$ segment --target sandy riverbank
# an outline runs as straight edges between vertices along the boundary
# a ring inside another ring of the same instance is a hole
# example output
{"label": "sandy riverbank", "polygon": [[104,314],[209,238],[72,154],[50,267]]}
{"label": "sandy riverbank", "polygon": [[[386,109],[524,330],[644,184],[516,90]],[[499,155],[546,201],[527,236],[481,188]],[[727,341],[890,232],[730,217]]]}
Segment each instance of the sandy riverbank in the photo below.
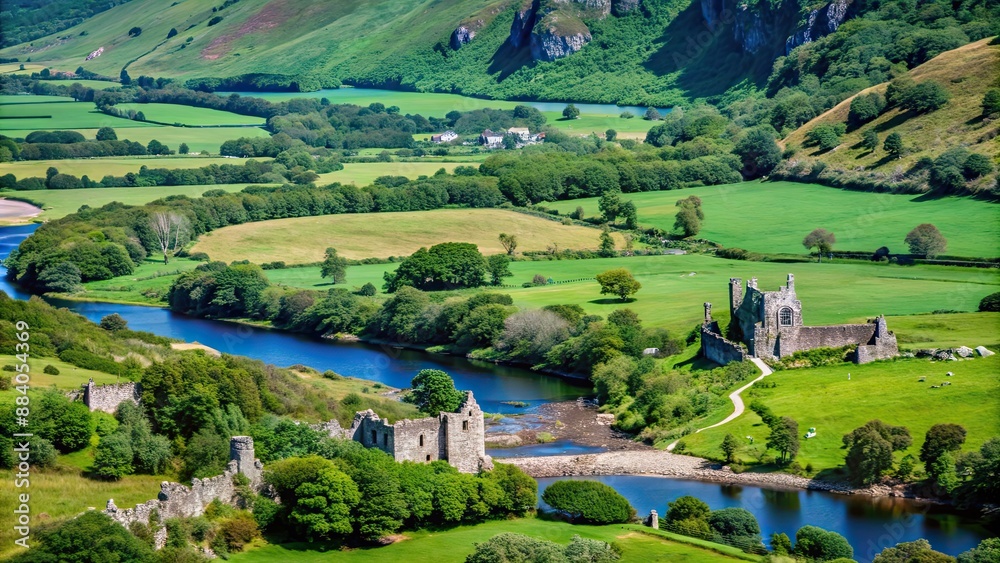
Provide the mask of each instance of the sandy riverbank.
{"label": "sandy riverbank", "polygon": [[40,214],[43,210],[28,203],[20,201],[8,199],[0,199],[0,223],[9,224],[24,223]]}

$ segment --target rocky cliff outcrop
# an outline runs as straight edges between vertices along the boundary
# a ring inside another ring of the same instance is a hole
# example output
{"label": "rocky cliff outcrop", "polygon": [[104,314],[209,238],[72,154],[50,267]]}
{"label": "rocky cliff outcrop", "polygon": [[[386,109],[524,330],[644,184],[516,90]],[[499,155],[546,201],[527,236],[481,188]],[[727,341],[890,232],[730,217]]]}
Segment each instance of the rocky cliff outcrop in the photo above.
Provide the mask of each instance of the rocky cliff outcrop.
{"label": "rocky cliff outcrop", "polygon": [[452,49],[457,50],[463,45],[470,42],[474,38],[479,27],[471,25],[461,25],[453,31],[450,40],[450,45]]}
{"label": "rocky cliff outcrop", "polygon": [[541,61],[552,61],[578,51],[591,40],[591,33],[582,19],[603,19],[610,14],[623,15],[639,7],[642,0],[525,0],[516,9],[509,36],[509,44],[516,48],[529,45],[534,59]]}
{"label": "rocky cliff outcrop", "polygon": [[490,24],[497,15],[507,9],[509,2],[504,1],[484,9],[470,16],[461,22],[452,33],[449,42],[451,48],[458,51],[463,45],[472,41],[478,32]]}
{"label": "rocky cliff outcrop", "polygon": [[[530,46],[533,59],[541,61],[553,61],[578,51],[592,39],[591,35],[588,29],[577,20],[569,25],[559,15],[550,14],[536,25],[531,35]],[[573,31],[566,31],[567,27]]]}
{"label": "rocky cliff outcrop", "polygon": [[843,22],[855,15],[853,8],[853,0],[835,0],[822,7],[811,11],[802,26],[786,39],[786,54],[799,45],[805,44],[835,32]]}
{"label": "rocky cliff outcrop", "polygon": [[751,3],[744,0],[699,0],[703,18],[710,31],[715,32],[728,25],[732,26],[732,37],[744,53],[756,54],[768,46],[784,44],[786,53],[797,46],[817,39],[833,32],[846,20],[854,16],[853,0],[834,0],[810,12],[803,19],[798,0],[786,0],[776,5],[762,1]]}

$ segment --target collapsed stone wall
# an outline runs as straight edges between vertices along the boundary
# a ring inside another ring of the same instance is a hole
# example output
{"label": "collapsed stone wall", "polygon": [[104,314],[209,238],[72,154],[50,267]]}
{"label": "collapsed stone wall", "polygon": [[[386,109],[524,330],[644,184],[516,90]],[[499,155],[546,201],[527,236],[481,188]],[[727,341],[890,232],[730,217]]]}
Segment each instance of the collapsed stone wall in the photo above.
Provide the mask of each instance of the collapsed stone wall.
{"label": "collapsed stone wall", "polygon": [[778,357],[784,357],[798,351],[819,348],[838,348],[851,345],[866,344],[873,338],[875,328],[873,324],[853,324],[851,325],[814,326],[789,327],[782,330],[777,343]]}
{"label": "collapsed stone wall", "polygon": [[[116,506],[113,499],[109,499],[104,513],[128,529],[134,522],[149,524],[152,518],[154,524],[160,526],[169,518],[194,517],[204,514],[205,508],[213,501],[217,499],[228,505],[238,506],[238,496],[233,477],[238,474],[243,474],[249,479],[251,490],[260,491],[263,486],[261,461],[254,458],[253,439],[248,436],[231,437],[230,452],[230,460],[223,474],[205,479],[194,478],[190,487],[174,482],[163,482],[157,498],[147,501],[132,508],[121,509]],[[156,535],[156,548],[162,548],[166,540],[165,530]]]}
{"label": "collapsed stone wall", "polygon": [[725,365],[730,362],[738,362],[746,360],[747,354],[739,344],[728,340],[722,336],[717,322],[702,325],[701,332],[701,346],[703,357],[721,365]]}
{"label": "collapsed stone wall", "polygon": [[87,384],[83,385],[83,401],[91,411],[101,411],[113,414],[122,402],[131,401],[138,404],[141,398],[141,384],[135,382],[101,385],[95,385],[92,377]]}

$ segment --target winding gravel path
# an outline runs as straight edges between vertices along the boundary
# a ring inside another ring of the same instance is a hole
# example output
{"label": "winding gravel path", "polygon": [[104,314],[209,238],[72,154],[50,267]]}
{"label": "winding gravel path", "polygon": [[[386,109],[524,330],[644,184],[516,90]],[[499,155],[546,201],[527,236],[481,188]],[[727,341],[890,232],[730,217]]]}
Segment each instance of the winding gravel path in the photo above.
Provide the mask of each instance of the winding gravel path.
{"label": "winding gravel path", "polygon": [[[721,421],[706,427],[696,430],[695,433],[727,424],[744,413],[745,406],[740,394],[767,376],[773,373],[770,367],[759,358],[751,356],[750,360],[761,370],[762,374],[755,379],[731,393],[729,397],[735,407],[733,413]],[[667,446],[667,451],[672,451],[675,447],[679,440],[677,440]]]}

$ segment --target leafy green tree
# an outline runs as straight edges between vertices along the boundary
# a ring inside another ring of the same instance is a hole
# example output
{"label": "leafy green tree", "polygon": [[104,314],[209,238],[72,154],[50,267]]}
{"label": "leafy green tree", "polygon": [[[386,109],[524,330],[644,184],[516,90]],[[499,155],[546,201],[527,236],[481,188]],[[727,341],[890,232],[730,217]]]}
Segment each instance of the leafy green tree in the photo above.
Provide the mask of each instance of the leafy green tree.
{"label": "leafy green tree", "polygon": [[733,153],[740,157],[742,164],[741,172],[746,179],[755,179],[769,174],[781,160],[781,150],[776,141],[776,134],[772,127],[764,126],[751,128],[746,130],[733,149]]}
{"label": "leafy green tree", "polygon": [[502,463],[495,462],[493,470],[485,474],[485,479],[496,484],[498,490],[502,491],[502,495],[498,500],[496,506],[507,513],[515,515],[523,515],[534,509],[537,504],[537,482],[516,466]]}
{"label": "leafy green tree", "polygon": [[115,130],[111,127],[106,126],[99,129],[96,134],[96,140],[101,141],[113,141],[118,140]]}
{"label": "leafy green tree", "polygon": [[722,442],[720,447],[725,457],[725,463],[731,463],[735,460],[735,456],[740,446],[739,442],[735,436],[730,433],[727,433]]}
{"label": "leafy green tree", "polygon": [[904,147],[901,135],[897,132],[893,132],[888,135],[884,141],[883,148],[889,155],[897,159],[901,157],[904,151]]}
{"label": "leafy green tree", "polygon": [[569,104],[563,109],[562,114],[563,118],[568,120],[571,119],[575,119],[579,118],[580,112],[578,108],[573,104]]}
{"label": "leafy green tree", "polygon": [[599,236],[599,249],[598,254],[603,257],[612,257],[616,256],[615,243],[609,228],[606,225]]}
{"label": "leafy green tree", "polygon": [[497,286],[503,284],[503,278],[512,276],[510,269],[510,261],[509,256],[502,254],[492,255],[487,258],[487,267],[489,272],[492,285]]}
{"label": "leafy green tree", "polygon": [[100,325],[102,329],[111,332],[115,332],[128,329],[128,324],[126,320],[117,313],[112,313],[101,318]]}
{"label": "leafy green tree", "polygon": [[125,68],[123,68],[120,73],[120,82],[123,86],[127,86],[131,85],[132,80]]}
{"label": "leafy green tree", "polygon": [[933,480],[939,491],[949,496],[959,485],[959,479],[957,475],[955,459],[951,452],[944,452],[934,460],[931,464],[926,466],[928,476]]}
{"label": "leafy green tree", "polygon": [[265,474],[265,480],[278,491],[291,529],[295,535],[309,540],[342,538],[352,533],[351,512],[362,500],[357,486],[352,479],[332,462],[316,456],[301,458],[290,458],[272,463]]}
{"label": "leafy green tree", "polygon": [[369,297],[377,295],[377,289],[371,282],[367,282],[359,289],[358,294],[360,295]]}
{"label": "leafy green tree", "polygon": [[636,513],[627,500],[611,487],[597,481],[575,480],[553,482],[543,493],[542,498],[544,502],[556,510],[565,513],[576,522],[602,525],[628,522]]}
{"label": "leafy green tree", "polygon": [[465,317],[456,330],[457,342],[460,346],[482,348],[490,346],[493,342],[498,340],[503,333],[505,320],[511,313],[511,309],[503,305],[494,303],[475,308]]}
{"label": "leafy green tree", "polygon": [[873,92],[868,94],[856,96],[851,102],[848,116],[848,120],[854,127],[858,127],[877,117],[884,109],[886,105],[885,98],[877,92]]}
{"label": "leafy green tree", "polygon": [[685,237],[689,237],[697,235],[700,231],[701,223],[696,211],[693,208],[685,206],[680,208],[675,217],[674,229],[679,231]]}
{"label": "leafy green tree", "polygon": [[770,542],[772,552],[777,555],[789,555],[792,551],[792,546],[791,541],[787,534],[783,533],[773,533]]}
{"label": "leafy green tree", "polygon": [[656,108],[649,107],[644,114],[643,119],[651,121],[657,121],[661,119],[661,115]]}
{"label": "leafy green tree", "polygon": [[133,473],[132,463],[134,458],[134,453],[131,446],[129,436],[124,433],[116,432],[101,439],[96,449],[93,465],[93,471],[97,476],[110,479],[117,480],[126,475]]}
{"label": "leafy green tree", "polygon": [[621,212],[621,208],[622,204],[620,196],[621,194],[619,190],[608,190],[601,195],[599,201],[599,208],[606,222],[613,223]]}
{"label": "leafy green tree", "polygon": [[825,229],[819,228],[809,233],[803,240],[803,246],[809,250],[816,248],[819,262],[821,262],[824,254],[829,254],[833,245],[836,241],[835,235]]}
{"label": "leafy green tree", "polygon": [[994,114],[1000,113],[1000,89],[996,88],[991,88],[985,93],[981,104],[982,108],[982,115],[986,116],[990,116]]}
{"label": "leafy green tree", "polygon": [[844,537],[839,534],[813,526],[807,525],[799,529],[796,533],[796,543],[793,553],[798,556],[821,561],[826,561],[840,558],[853,559],[853,549]]}
{"label": "leafy green tree", "polygon": [[431,369],[425,369],[418,372],[411,382],[412,389],[409,400],[422,412],[430,416],[435,416],[442,412],[453,412],[457,410],[464,399],[464,394],[455,388],[453,379],[444,371]]}
{"label": "leafy green tree", "polygon": [[97,562],[127,561],[137,563],[153,563],[159,560],[152,548],[102,512],[93,510],[83,512],[80,516],[66,520],[54,526],[39,530],[31,548],[15,556],[11,561],[15,563],[40,563],[52,561]]}
{"label": "leafy green tree", "polygon": [[183,155],[189,154],[190,150],[188,145],[187,144],[182,142],[179,147],[178,152],[180,154],[185,154]]}
{"label": "leafy green tree", "polygon": [[933,224],[925,223],[917,226],[906,235],[904,241],[908,246],[911,254],[922,256],[931,259],[944,252],[946,248],[947,242],[945,238]]}
{"label": "leafy green tree", "polygon": [[[620,208],[620,214],[623,219],[624,226],[628,229],[634,229],[638,228],[637,208],[635,204],[630,200],[623,203]],[[580,216],[582,219],[582,212]]]}
{"label": "leafy green tree", "polygon": [[341,284],[346,282],[346,275],[348,263],[346,258],[338,256],[336,249],[330,247],[326,249],[323,263],[321,265],[321,277],[326,278],[332,278],[334,284]]}
{"label": "leafy green tree", "polygon": [[968,156],[964,163],[962,172],[965,177],[969,179],[973,179],[991,174],[994,169],[993,165],[988,156],[977,153],[973,153]]}
{"label": "leafy green tree", "polygon": [[91,434],[91,415],[89,409],[80,402],[71,402],[61,393],[51,390],[46,390],[39,398],[35,399],[39,408],[33,412],[31,420],[33,433],[52,442],[60,452],[67,453],[80,450],[88,445]]}
{"label": "leafy green tree", "polygon": [[988,538],[981,541],[977,547],[969,550],[960,554],[957,558],[957,563],[992,563],[1000,560],[1000,538]]}
{"label": "leafy green tree", "polygon": [[478,287],[486,284],[487,262],[474,243],[442,243],[433,246],[429,249],[422,248],[404,260],[394,272],[386,272],[384,276],[386,281],[385,287],[388,292],[394,292],[404,285],[426,290],[435,290],[455,288]]}
{"label": "leafy green tree", "polygon": [[843,444],[848,450],[845,461],[852,481],[860,485],[868,485],[877,481],[893,466],[893,452],[907,449],[913,442],[906,427],[888,425],[879,420],[872,420],[843,437]]}
{"label": "leafy green tree", "polygon": [[498,238],[501,244],[504,248],[508,255],[513,256],[516,249],[518,245],[518,241],[516,235],[504,233],[500,233]]}
{"label": "leafy green tree", "polygon": [[960,459],[961,471],[963,475],[968,475],[967,479],[961,486],[957,495],[962,501],[970,504],[979,503],[1000,503],[1000,481],[996,477],[1000,472],[1000,438],[995,437],[986,441],[978,451],[966,454]]}
{"label": "leafy green tree", "polygon": [[746,538],[756,543],[760,544],[760,528],[755,516],[745,509],[732,507],[718,510],[711,513],[708,519],[709,527],[716,533],[728,540],[739,538]]}
{"label": "leafy green tree", "polygon": [[869,151],[875,151],[878,147],[879,141],[877,133],[874,128],[869,128],[862,134],[861,147]]}
{"label": "leafy green tree", "polygon": [[985,312],[1000,312],[1000,292],[995,292],[984,297],[980,302],[978,306],[978,311]]}
{"label": "leafy green tree", "polygon": [[925,80],[908,89],[903,95],[899,105],[905,108],[918,113],[927,113],[938,109],[950,100],[950,93],[938,82],[934,80]]}
{"label": "leafy green tree", "polygon": [[821,124],[816,126],[807,133],[806,140],[818,146],[821,151],[828,151],[834,149],[840,144],[840,140],[846,129],[843,123],[835,124]]}
{"label": "leafy green tree", "polygon": [[771,426],[769,435],[766,446],[779,452],[779,458],[781,462],[790,462],[797,454],[799,447],[799,443],[798,422],[789,417],[783,417]]}
{"label": "leafy green tree", "polygon": [[921,447],[919,458],[928,470],[930,479],[936,479],[936,475],[929,472],[939,458],[946,453],[954,454],[960,451],[966,439],[966,429],[960,425],[947,423],[940,423],[932,426],[926,433],[924,442]]}
{"label": "leafy green tree", "polygon": [[640,282],[637,281],[627,269],[620,268],[606,271],[597,275],[596,278],[601,287],[601,295],[610,294],[617,295],[623,303],[628,300],[628,297],[636,293],[642,287]]}
{"label": "leafy green tree", "polygon": [[605,138],[608,142],[612,142],[616,140],[617,136],[617,131],[613,129],[608,129],[605,133]]}
{"label": "leafy green tree", "polygon": [[663,521],[670,523],[676,523],[687,520],[702,520],[707,522],[708,518],[711,513],[710,507],[698,498],[691,496],[683,496],[673,501],[668,503],[668,509]]}

